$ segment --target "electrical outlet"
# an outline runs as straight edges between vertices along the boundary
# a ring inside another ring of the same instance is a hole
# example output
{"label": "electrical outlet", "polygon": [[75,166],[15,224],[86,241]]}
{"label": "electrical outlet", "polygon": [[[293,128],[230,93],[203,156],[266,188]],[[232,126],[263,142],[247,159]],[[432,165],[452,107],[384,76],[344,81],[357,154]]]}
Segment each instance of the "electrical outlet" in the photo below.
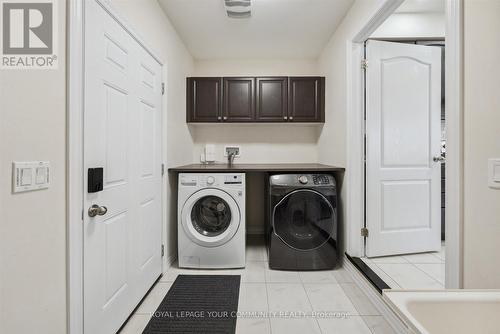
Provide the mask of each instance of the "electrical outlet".
{"label": "electrical outlet", "polygon": [[240,156],[240,147],[235,145],[226,145],[224,151],[224,156],[227,157],[230,153],[234,153],[235,158]]}

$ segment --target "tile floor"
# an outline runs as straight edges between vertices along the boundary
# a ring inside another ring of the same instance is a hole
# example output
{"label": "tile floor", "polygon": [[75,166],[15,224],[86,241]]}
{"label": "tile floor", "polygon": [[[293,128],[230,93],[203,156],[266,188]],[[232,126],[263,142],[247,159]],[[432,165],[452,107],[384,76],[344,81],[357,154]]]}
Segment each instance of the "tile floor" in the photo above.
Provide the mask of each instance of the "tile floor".
{"label": "tile floor", "polygon": [[293,312],[320,315],[315,317],[292,317],[288,314],[281,317],[238,317],[236,333],[241,334],[249,333],[270,334],[318,333],[355,334],[391,334],[395,333],[369,300],[352,280],[350,274],[342,268],[328,271],[306,272],[275,271],[268,268],[265,246],[261,238],[250,238],[247,242],[247,264],[245,269],[211,271],[179,269],[175,263],[155,286],[126,324],[119,334],[136,334],[142,332],[150,317],[166,294],[178,274],[241,274],[241,281],[238,312]]}
{"label": "tile floor", "polygon": [[401,289],[444,289],[445,273],[445,245],[443,241],[440,252],[435,252],[394,256],[371,258],[361,258],[365,263],[382,279],[392,288]]}

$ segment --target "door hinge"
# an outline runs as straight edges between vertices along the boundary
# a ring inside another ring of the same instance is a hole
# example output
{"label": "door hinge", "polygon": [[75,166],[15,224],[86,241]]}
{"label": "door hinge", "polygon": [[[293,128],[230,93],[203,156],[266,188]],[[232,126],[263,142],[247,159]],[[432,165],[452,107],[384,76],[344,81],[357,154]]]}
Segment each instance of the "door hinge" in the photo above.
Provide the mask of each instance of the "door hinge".
{"label": "door hinge", "polygon": [[165,93],[165,83],[162,82],[161,85],[161,90],[163,96]]}
{"label": "door hinge", "polygon": [[161,248],[161,257],[164,257],[164,246],[162,243]]}
{"label": "door hinge", "polygon": [[367,59],[362,59],[361,64],[361,68],[364,70],[366,70],[368,66],[368,62]]}
{"label": "door hinge", "polygon": [[369,231],[366,227],[362,227],[364,228],[361,228],[361,236],[364,237],[368,237],[369,235]]}
{"label": "door hinge", "polygon": [[164,176],[165,172],[165,165],[163,162],[161,165],[161,175]]}

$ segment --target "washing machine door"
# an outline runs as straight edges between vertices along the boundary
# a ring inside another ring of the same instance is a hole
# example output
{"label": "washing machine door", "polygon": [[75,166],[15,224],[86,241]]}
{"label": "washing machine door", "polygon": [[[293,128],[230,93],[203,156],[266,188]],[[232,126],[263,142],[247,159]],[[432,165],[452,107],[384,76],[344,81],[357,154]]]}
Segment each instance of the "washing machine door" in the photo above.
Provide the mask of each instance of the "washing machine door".
{"label": "washing machine door", "polygon": [[222,245],[228,242],[236,233],[240,224],[241,216],[239,208],[235,200],[226,192],[222,190],[209,188],[211,189],[202,189],[190,196],[183,206],[181,213],[182,224],[184,231],[192,241],[202,246],[209,247],[214,247]]}
{"label": "washing machine door", "polygon": [[336,227],[335,218],[335,210],[326,197],[320,193],[316,191],[308,189],[299,189],[286,194],[273,209],[273,221],[272,221],[274,232],[282,241],[290,247],[299,250],[311,250],[320,247],[324,244],[329,241]]}

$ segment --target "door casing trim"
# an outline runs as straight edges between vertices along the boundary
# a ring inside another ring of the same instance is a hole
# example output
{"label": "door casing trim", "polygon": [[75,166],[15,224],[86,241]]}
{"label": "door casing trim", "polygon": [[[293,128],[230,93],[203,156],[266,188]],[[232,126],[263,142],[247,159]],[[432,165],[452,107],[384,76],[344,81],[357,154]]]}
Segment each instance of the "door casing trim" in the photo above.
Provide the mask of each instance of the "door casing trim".
{"label": "door casing trim", "polygon": [[[446,0],[446,7],[446,101],[447,138],[446,199],[446,273],[445,286],[449,289],[463,288],[463,158],[463,4],[463,0]],[[364,257],[364,238],[360,234],[361,229],[364,225],[364,214],[365,210],[364,195],[364,92],[364,78],[360,63],[364,58],[364,43],[377,28],[385,21],[404,0],[386,0],[352,39],[346,40],[347,116],[347,175],[346,179],[347,207],[347,216],[349,220],[347,231],[346,250],[350,256]]]}
{"label": "door casing trim", "polygon": [[[67,52],[68,56],[67,67],[67,112],[66,116],[67,138],[66,180],[67,186],[66,202],[67,208],[66,216],[67,226],[67,254],[66,258],[67,294],[67,333],[72,334],[83,334],[83,310],[83,216],[84,212],[83,203],[84,196],[83,174],[84,170],[83,161],[84,72],[84,53],[85,49],[84,38],[85,19],[84,12],[85,0],[69,0],[68,5],[68,17]],[[163,67],[164,63],[131,27],[133,27],[117,13],[108,0],[94,0],[112,17]],[[162,179],[162,242],[166,241],[164,224],[165,220],[165,205],[167,201],[165,187],[165,177]],[[165,142],[166,117],[162,117],[162,153],[161,160],[166,164],[164,148]],[[170,265],[171,259],[165,257],[162,261],[163,270]],[[162,102],[162,111],[166,105],[164,96]]]}

